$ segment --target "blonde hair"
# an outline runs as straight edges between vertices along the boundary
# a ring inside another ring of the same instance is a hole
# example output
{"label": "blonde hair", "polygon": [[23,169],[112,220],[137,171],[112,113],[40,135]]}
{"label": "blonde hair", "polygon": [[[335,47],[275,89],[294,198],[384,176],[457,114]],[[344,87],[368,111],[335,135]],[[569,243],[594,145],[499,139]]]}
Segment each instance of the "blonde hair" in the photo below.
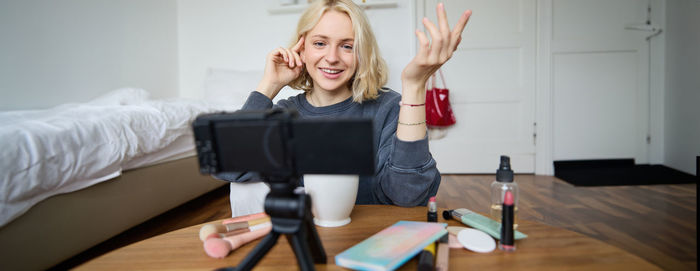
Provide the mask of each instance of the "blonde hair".
{"label": "blonde hair", "polygon": [[[355,73],[348,83],[353,95],[353,101],[360,103],[364,101],[376,99],[379,95],[379,91],[386,83],[388,75],[388,69],[386,63],[380,54],[378,45],[367,18],[362,9],[351,0],[319,0],[312,3],[302,15],[298,23],[296,33],[290,46],[296,44],[301,37],[306,35],[310,30],[314,28],[324,14],[328,11],[333,10],[347,14],[350,18],[352,23],[354,35],[354,43],[353,48],[357,63]],[[299,77],[289,83],[290,87],[308,92],[313,89],[313,81],[305,67]]]}

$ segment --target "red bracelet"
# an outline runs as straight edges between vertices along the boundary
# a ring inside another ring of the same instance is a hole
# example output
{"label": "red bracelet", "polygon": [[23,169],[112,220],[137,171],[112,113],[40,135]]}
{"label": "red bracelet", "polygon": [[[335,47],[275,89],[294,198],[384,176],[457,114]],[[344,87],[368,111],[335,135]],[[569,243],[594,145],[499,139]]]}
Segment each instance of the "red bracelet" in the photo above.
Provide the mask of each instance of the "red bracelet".
{"label": "red bracelet", "polygon": [[418,104],[410,104],[404,103],[401,101],[399,101],[399,105],[402,106],[408,106],[413,107],[424,106],[425,104],[426,103]]}

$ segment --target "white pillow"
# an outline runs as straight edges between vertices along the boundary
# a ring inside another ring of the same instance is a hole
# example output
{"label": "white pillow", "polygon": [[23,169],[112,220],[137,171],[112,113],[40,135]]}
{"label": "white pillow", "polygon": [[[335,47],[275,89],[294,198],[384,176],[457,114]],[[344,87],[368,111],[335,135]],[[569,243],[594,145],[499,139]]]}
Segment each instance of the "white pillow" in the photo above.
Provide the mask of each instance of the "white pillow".
{"label": "white pillow", "polygon": [[86,103],[90,105],[101,106],[108,106],[131,105],[138,105],[143,103],[149,100],[150,96],[149,92],[143,89],[137,88],[122,88],[113,90],[98,97]]}
{"label": "white pillow", "polygon": [[[263,76],[263,71],[243,71],[222,69],[210,68],[205,79],[204,92],[204,100],[218,106],[222,106],[227,109],[234,110],[240,109],[251,92],[254,91]],[[274,104],[281,99],[285,99],[290,96],[296,95],[302,91],[293,89],[287,86],[283,88],[277,96],[273,100]]]}
{"label": "white pillow", "polygon": [[210,68],[206,76],[204,83],[204,100],[218,106],[223,106],[228,109],[239,109],[243,104],[250,93],[254,91],[262,77],[263,71],[244,71],[230,70]]}

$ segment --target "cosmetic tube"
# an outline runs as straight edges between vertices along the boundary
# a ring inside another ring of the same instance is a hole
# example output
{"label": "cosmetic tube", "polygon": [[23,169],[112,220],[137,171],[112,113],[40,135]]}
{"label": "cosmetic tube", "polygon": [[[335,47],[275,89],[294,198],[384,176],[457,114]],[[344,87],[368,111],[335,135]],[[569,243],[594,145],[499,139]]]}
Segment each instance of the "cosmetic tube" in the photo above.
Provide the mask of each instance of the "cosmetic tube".
{"label": "cosmetic tube", "polygon": [[499,249],[505,251],[510,252],[515,251],[514,237],[513,228],[514,212],[513,195],[510,191],[506,191],[503,202],[502,217],[501,234],[500,232],[501,238],[499,244]]}
{"label": "cosmetic tube", "polygon": [[[493,238],[500,239],[500,235],[501,223],[489,218],[474,212],[465,208],[460,208],[453,210],[447,210],[443,211],[443,217],[446,219],[456,219],[464,224],[476,229],[484,232],[492,236]],[[516,230],[514,232],[514,239],[517,240],[522,239],[528,236]]]}
{"label": "cosmetic tube", "polygon": [[436,222],[438,221],[438,217],[436,203],[435,197],[431,197],[429,200],[428,206],[427,221],[430,222]]}

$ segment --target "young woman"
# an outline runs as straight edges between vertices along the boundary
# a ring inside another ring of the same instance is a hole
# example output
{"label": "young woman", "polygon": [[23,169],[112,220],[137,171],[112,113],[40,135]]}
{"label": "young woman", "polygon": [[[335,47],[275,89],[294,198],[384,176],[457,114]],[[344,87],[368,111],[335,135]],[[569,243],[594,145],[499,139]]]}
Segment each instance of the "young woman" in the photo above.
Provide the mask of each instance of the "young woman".
{"label": "young woman", "polygon": [[[319,0],[312,3],[302,15],[297,26],[294,44],[288,48],[277,48],[268,54],[263,78],[248,98],[242,109],[265,109],[273,107],[272,100],[284,86],[305,90],[302,94],[280,101],[276,106],[297,109],[301,118],[326,117],[360,117],[373,119],[376,145],[376,172],[374,176],[361,177],[356,204],[391,204],[403,206],[425,205],[430,197],[437,193],[441,178],[429,150],[425,121],[425,85],[429,77],[451,57],[461,39],[461,34],[471,14],[469,10],[463,13],[452,31],[449,27],[443,3],[437,5],[438,26],[424,18],[423,23],[430,34],[432,43],[420,29],[415,32],[420,42],[419,52],[404,69],[401,75],[402,94],[382,87],[386,83],[388,69],[380,54],[378,46],[365,14],[352,0]],[[254,173],[226,177],[234,182],[231,187],[231,203],[234,216],[262,210],[262,202],[268,190],[259,183],[247,185],[239,184],[259,178]],[[250,202],[251,195],[261,203],[259,210],[241,210],[235,202]]]}

